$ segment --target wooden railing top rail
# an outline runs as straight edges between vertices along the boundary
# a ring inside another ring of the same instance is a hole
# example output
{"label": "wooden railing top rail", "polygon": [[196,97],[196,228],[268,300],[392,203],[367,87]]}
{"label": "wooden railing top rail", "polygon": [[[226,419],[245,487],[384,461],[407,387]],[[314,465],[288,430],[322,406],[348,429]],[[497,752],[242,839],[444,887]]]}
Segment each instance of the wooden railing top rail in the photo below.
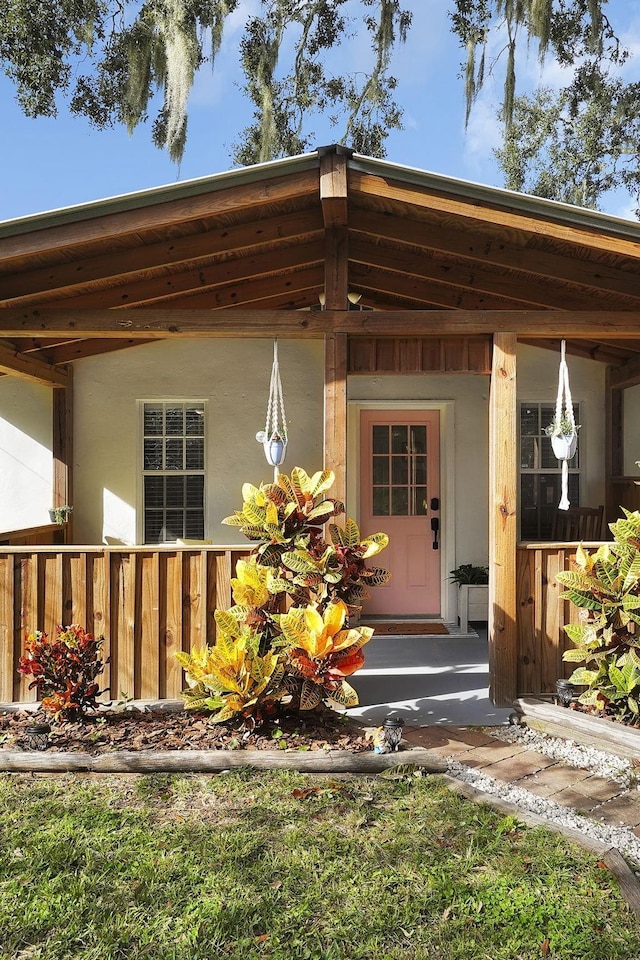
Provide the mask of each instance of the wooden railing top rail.
{"label": "wooden railing top rail", "polygon": [[64,545],[30,544],[11,546],[0,546],[0,553],[79,553],[143,553],[147,554],[151,552],[167,553],[184,552],[211,552],[215,553],[240,551],[249,552],[254,548],[256,542],[246,542],[239,544],[176,545],[170,544],[123,545],[96,545],[68,544]]}
{"label": "wooden railing top rail", "polygon": [[613,541],[605,541],[600,540],[596,541],[547,541],[549,542],[534,541],[518,542],[517,549],[534,550],[551,550],[574,549],[580,544],[591,549],[596,548],[605,543],[610,543]]}

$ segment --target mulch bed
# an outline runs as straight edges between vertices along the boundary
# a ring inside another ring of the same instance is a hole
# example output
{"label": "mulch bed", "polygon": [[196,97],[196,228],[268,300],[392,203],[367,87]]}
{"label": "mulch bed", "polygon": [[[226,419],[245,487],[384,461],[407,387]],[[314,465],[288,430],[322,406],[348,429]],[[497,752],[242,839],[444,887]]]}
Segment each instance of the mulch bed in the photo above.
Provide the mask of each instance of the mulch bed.
{"label": "mulch bed", "polygon": [[25,728],[36,723],[50,722],[49,749],[63,752],[86,753],[93,755],[117,751],[231,750],[278,750],[301,751],[331,749],[357,753],[372,750],[371,736],[358,722],[328,709],[300,714],[283,714],[278,721],[269,721],[249,734],[230,725],[216,725],[208,714],[196,712],[174,711],[105,710],[81,723],[51,723],[42,711],[0,714],[0,750],[26,749]]}

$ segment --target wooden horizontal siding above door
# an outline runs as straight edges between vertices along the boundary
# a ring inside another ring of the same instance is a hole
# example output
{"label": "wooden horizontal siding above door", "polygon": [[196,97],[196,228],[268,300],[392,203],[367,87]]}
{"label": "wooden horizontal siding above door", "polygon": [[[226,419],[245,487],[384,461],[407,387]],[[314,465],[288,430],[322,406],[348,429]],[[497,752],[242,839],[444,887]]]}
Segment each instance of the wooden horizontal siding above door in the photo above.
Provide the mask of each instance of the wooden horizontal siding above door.
{"label": "wooden horizontal siding above door", "polygon": [[391,337],[367,338],[349,337],[348,374],[409,374],[434,372],[489,374],[491,369],[491,336],[462,337],[395,338]]}

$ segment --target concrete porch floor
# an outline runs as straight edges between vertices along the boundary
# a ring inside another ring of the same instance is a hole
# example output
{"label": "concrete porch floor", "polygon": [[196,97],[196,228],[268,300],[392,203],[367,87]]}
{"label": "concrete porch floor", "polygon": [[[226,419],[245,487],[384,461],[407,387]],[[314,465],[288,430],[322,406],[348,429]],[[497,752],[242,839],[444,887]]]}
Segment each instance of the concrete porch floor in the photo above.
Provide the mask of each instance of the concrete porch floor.
{"label": "concrete porch floor", "polygon": [[422,636],[374,636],[364,648],[366,665],[349,680],[360,696],[360,706],[348,711],[349,715],[358,717],[367,723],[379,724],[390,714],[402,717],[407,725],[414,726],[440,724],[463,726],[499,725],[507,723],[512,710],[493,707],[488,697],[488,653],[486,624],[477,624],[477,632],[462,635],[452,626],[450,635]]}

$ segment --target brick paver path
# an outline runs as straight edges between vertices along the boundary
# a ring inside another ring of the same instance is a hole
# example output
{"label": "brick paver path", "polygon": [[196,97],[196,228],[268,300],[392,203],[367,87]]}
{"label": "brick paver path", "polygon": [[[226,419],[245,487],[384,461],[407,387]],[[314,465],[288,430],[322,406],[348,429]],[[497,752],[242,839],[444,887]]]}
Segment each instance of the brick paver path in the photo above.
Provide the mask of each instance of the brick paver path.
{"label": "brick paver path", "polygon": [[426,748],[444,757],[449,757],[471,768],[478,769],[490,776],[507,784],[516,784],[522,788],[615,826],[628,826],[640,837],[640,791],[634,787],[628,789],[612,781],[595,776],[590,771],[575,768],[547,757],[522,745],[508,743],[473,728],[434,725],[422,727],[405,727],[404,739],[412,745]]}

